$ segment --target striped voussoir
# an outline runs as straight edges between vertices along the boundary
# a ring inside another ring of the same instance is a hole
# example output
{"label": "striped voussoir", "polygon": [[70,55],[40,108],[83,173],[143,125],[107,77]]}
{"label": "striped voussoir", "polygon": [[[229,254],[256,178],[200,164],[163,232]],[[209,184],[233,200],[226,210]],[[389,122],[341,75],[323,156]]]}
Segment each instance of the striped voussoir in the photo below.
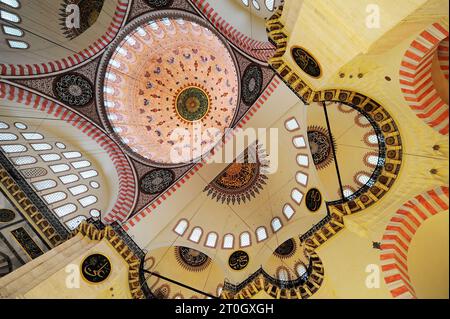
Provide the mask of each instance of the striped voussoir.
{"label": "striped voussoir", "polygon": [[[216,147],[211,150],[209,154],[204,156],[201,162],[197,164],[178,181],[162,194],[158,196],[155,200],[127,221],[123,226],[124,230],[126,231],[133,227],[147,216],[174,193],[194,175],[202,167],[206,164],[212,155],[221,147],[223,147],[223,143],[219,143]],[[276,75],[263,92],[260,97],[248,111],[246,115],[242,118],[236,127],[231,133],[225,136],[225,142],[230,140],[239,130],[242,130],[244,124],[246,124],[255,113],[259,110],[280,84],[282,82]]]}
{"label": "striped voussoir", "polygon": [[125,20],[130,0],[119,0],[110,24],[105,33],[86,48],[70,56],[58,60],[37,64],[0,64],[0,74],[8,76],[27,76],[32,75],[47,74],[64,70],[81,63],[93,57],[102,51],[105,47],[111,43],[117,34]]}
{"label": "striped voussoir", "polygon": [[413,238],[419,227],[429,218],[441,212],[448,210],[449,206],[449,190],[448,186],[442,186],[428,191],[417,196],[405,203],[394,215],[389,222],[387,226],[381,242],[381,252],[380,256],[383,275],[389,290],[394,298],[416,298],[415,291],[408,274],[408,249]]}
{"label": "striped voussoir", "polygon": [[405,54],[401,63],[400,72],[400,85],[406,101],[417,117],[421,119],[428,125],[443,135],[448,135],[449,129],[449,109],[448,105],[440,96],[434,85],[431,70],[436,51],[444,58],[446,52],[447,61],[440,63],[441,69],[446,71],[446,76],[448,80],[448,37],[449,33],[447,29],[439,23],[435,23],[420,34],[418,38],[413,41]]}
{"label": "striped voussoir", "polygon": [[442,72],[447,80],[449,79],[449,39],[447,36],[447,38],[441,41],[438,47],[438,57],[440,65],[440,68]]}
{"label": "striped voussoir", "polygon": [[63,106],[47,99],[39,95],[17,87],[4,83],[0,82],[0,99],[7,99],[11,101],[23,104],[51,115],[65,121],[82,132],[89,138],[95,141],[102,149],[106,151],[112,162],[116,170],[119,180],[118,194],[117,199],[112,209],[103,216],[105,222],[110,223],[114,221],[124,221],[131,211],[134,204],[136,188],[135,181],[132,168],[130,163],[117,144],[97,127],[88,120],[82,117]]}
{"label": "striped voussoir", "polygon": [[220,16],[214,10],[209,4],[207,0],[191,0],[192,2],[213,25],[231,42],[247,54],[260,61],[267,62],[269,58],[271,58],[275,52],[276,48],[272,43],[254,40],[243,34],[236,29]]}

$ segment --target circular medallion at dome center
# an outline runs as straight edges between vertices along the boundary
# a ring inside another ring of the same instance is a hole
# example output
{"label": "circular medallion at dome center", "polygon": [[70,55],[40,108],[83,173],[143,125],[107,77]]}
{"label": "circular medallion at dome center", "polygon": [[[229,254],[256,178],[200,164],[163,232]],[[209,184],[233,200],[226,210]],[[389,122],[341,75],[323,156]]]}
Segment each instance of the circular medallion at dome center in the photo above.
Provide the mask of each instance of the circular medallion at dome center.
{"label": "circular medallion at dome center", "polygon": [[192,86],[183,89],[179,92],[175,99],[175,105],[176,111],[178,115],[182,119],[186,121],[191,122],[198,121],[204,118],[207,114],[209,110],[210,106],[210,99],[206,91],[198,87]]}

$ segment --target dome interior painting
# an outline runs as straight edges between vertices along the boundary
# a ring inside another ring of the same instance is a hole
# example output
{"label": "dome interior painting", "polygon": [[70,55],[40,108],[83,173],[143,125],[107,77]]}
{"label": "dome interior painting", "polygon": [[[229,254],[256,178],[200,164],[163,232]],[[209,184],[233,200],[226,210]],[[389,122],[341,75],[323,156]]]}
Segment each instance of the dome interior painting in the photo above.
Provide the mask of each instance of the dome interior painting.
{"label": "dome interior painting", "polygon": [[232,304],[239,299],[289,300],[284,310],[301,306],[303,299],[448,299],[449,124],[448,95],[449,6],[444,0],[387,1],[237,0],[0,0],[0,299],[156,299],[221,299]]}
{"label": "dome interior painting", "polygon": [[[105,116],[113,131],[127,147],[147,160],[161,164],[169,164],[175,162],[186,163],[209,151],[218,141],[225,128],[230,126],[233,120],[239,99],[239,81],[235,63],[225,44],[208,28],[183,17],[170,16],[148,21],[139,25],[123,37],[105,64],[106,70],[103,86],[103,104]],[[210,129],[211,134],[202,134],[197,147],[194,136],[187,143],[183,143],[184,138],[194,127],[200,127],[205,130]],[[212,132],[212,128],[219,129]]]}

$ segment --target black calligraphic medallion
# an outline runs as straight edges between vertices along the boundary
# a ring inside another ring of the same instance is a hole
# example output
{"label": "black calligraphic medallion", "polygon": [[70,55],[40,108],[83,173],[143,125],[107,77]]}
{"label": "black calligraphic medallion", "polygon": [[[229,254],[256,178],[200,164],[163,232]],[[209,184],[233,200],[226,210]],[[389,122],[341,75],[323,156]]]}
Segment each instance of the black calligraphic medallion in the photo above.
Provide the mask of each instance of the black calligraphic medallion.
{"label": "black calligraphic medallion", "polygon": [[107,279],[111,272],[111,264],[108,258],[101,254],[92,254],[85,258],[82,263],[81,267],[81,271],[84,278],[88,281],[94,283],[99,283]]}
{"label": "black calligraphic medallion", "polygon": [[321,76],[321,69],[319,64],[313,56],[304,49],[299,47],[294,47],[291,51],[292,56],[297,65],[306,73],[312,77],[317,78]]}
{"label": "black calligraphic medallion", "polygon": [[155,9],[161,9],[169,7],[173,4],[174,1],[172,0],[146,0],[147,4],[151,7]]}
{"label": "black calligraphic medallion", "polygon": [[229,258],[229,266],[234,270],[241,270],[248,266],[249,260],[249,256],[246,252],[239,250],[232,253]]}
{"label": "black calligraphic medallion", "polygon": [[3,223],[9,222],[15,219],[15,214],[12,210],[8,209],[0,209],[0,222]]}
{"label": "black calligraphic medallion", "polygon": [[315,212],[321,207],[322,201],[322,196],[320,192],[320,191],[315,188],[313,188],[307,191],[305,202],[306,206],[310,211]]}

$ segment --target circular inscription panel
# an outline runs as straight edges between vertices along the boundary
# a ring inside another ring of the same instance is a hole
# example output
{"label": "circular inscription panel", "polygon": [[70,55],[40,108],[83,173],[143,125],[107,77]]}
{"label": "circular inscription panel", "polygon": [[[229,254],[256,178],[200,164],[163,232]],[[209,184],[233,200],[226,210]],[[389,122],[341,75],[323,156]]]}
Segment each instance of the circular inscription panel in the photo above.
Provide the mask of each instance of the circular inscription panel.
{"label": "circular inscription panel", "polygon": [[8,209],[0,209],[0,222],[4,223],[9,222],[15,219],[15,214],[12,210]]}
{"label": "circular inscription panel", "polygon": [[313,56],[308,52],[304,49],[300,47],[294,47],[291,51],[292,57],[298,66],[307,74],[314,78],[319,78],[321,75],[321,69],[319,64]]}
{"label": "circular inscription panel", "polygon": [[98,283],[102,282],[107,279],[111,272],[111,264],[108,258],[101,254],[91,254],[83,260],[81,267],[81,271],[83,278],[92,283]]}
{"label": "circular inscription panel", "polygon": [[322,196],[319,190],[315,188],[313,188],[307,191],[305,202],[306,206],[311,212],[315,212],[319,210],[321,206],[322,202]]}
{"label": "circular inscription panel", "polygon": [[234,270],[241,270],[247,267],[249,262],[249,255],[245,252],[240,250],[232,253],[229,258],[229,266]]}

